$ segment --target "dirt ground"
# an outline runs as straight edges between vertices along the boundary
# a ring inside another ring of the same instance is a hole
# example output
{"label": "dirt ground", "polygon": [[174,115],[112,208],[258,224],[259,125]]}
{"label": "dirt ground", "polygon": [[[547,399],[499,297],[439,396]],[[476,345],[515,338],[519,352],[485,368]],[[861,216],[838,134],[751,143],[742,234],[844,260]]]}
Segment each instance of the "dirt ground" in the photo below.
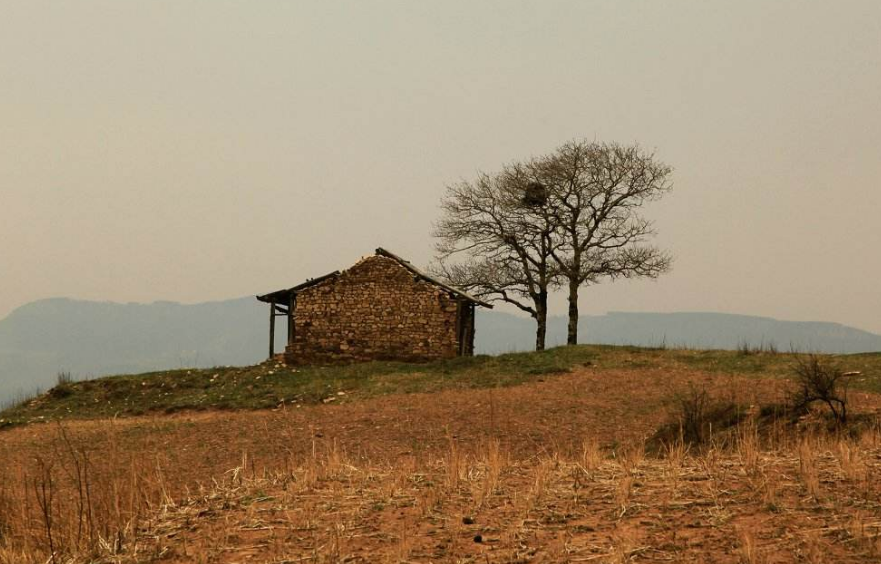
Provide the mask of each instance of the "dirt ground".
{"label": "dirt ground", "polygon": [[[163,477],[168,501],[106,562],[589,562],[876,562],[881,524],[881,487],[874,478],[881,469],[881,449],[874,434],[860,442],[813,442],[763,450],[757,445],[699,453],[671,452],[666,457],[644,456],[642,442],[671,416],[671,396],[693,384],[746,404],[768,403],[784,397],[784,383],[776,379],[653,370],[598,371],[587,368],[518,387],[391,396],[348,403],[345,392],[326,405],[269,411],[185,413],[165,416],[65,423],[66,439],[91,449],[96,461],[109,448],[149,462]],[[35,457],[59,452],[60,432],[55,423],[16,428],[0,434],[0,470],[28,466]],[[862,393],[851,396],[854,411],[878,411],[881,397]]]}
{"label": "dirt ground", "polygon": [[[101,444],[108,433],[115,433],[122,441],[120,448],[156,458],[174,470],[182,484],[195,485],[240,465],[244,454],[255,469],[283,469],[283,460],[301,458],[312,451],[314,446],[336,441],[350,459],[376,462],[393,461],[400,455],[445,448],[450,434],[465,448],[489,437],[500,439],[515,457],[579,451],[585,436],[597,436],[606,447],[646,436],[668,419],[673,395],[693,383],[719,395],[729,395],[748,404],[779,399],[783,392],[782,381],[684,371],[677,373],[657,370],[597,371],[586,368],[569,374],[552,375],[534,383],[515,387],[386,396],[365,401],[347,403],[345,394],[329,405],[286,407],[282,410],[239,412],[198,412],[92,421],[71,421],[64,425],[84,441]],[[16,428],[0,434],[0,452],[6,457],[24,459],[48,449],[47,444],[57,439],[54,423]]]}

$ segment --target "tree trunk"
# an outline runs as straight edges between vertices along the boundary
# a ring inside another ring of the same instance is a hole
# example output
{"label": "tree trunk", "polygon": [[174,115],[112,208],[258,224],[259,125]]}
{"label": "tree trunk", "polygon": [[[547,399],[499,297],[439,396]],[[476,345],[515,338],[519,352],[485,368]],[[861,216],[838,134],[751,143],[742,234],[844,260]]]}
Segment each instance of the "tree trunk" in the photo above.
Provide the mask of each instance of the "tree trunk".
{"label": "tree trunk", "polygon": [[568,320],[567,345],[576,345],[578,341],[578,321],[579,317],[578,304],[578,292],[580,284],[570,279],[569,284],[568,309]]}
{"label": "tree trunk", "polygon": [[540,292],[535,304],[536,306],[536,313],[535,318],[537,323],[536,334],[536,351],[545,351],[547,326],[547,291]]}

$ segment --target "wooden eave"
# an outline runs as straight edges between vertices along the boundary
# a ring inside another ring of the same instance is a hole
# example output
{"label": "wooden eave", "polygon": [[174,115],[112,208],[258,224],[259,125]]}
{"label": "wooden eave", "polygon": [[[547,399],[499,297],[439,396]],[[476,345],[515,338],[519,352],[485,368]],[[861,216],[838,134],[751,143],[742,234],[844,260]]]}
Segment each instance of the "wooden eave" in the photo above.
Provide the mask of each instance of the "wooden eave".
{"label": "wooden eave", "polygon": [[316,278],[310,279],[296,286],[290,288],[279,290],[262,295],[256,295],[257,299],[262,302],[271,303],[288,304],[292,297],[296,296],[297,293],[302,290],[318,284],[326,280],[340,275],[340,271],[335,271]]}

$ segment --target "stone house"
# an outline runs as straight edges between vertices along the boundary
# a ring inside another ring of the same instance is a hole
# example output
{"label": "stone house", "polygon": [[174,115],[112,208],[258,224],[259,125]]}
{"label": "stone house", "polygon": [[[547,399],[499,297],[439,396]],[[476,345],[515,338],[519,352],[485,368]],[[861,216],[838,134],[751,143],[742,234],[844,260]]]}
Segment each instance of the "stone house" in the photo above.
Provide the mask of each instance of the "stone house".
{"label": "stone house", "polygon": [[274,357],[275,321],[277,317],[286,317],[288,330],[284,358],[287,364],[319,364],[382,360],[422,361],[473,355],[475,330],[475,306],[493,306],[430,277],[407,261],[380,247],[374,255],[363,258],[350,268],[312,279],[293,287],[257,296],[257,300],[270,304],[270,357]]}

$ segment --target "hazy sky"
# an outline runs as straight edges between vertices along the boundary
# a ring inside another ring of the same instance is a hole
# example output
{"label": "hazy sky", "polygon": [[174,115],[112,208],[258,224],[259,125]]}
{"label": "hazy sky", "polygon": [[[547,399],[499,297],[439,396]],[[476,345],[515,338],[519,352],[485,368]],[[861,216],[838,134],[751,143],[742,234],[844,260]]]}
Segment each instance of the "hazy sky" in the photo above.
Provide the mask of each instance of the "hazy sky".
{"label": "hazy sky", "polygon": [[[673,272],[657,282],[622,282],[583,290],[583,312],[704,310],[756,314],[796,320],[830,320],[881,331],[881,1],[828,1],[462,1],[342,2],[248,1],[0,0],[0,318],[27,301],[56,296],[119,301],[210,301],[269,291],[345,266],[382,245],[424,266],[432,255],[430,231],[445,184],[550,150],[571,138],[642,143],[675,168],[673,193],[647,210],[661,232],[657,242],[677,257]],[[564,301],[557,297],[554,313],[564,313]]]}

